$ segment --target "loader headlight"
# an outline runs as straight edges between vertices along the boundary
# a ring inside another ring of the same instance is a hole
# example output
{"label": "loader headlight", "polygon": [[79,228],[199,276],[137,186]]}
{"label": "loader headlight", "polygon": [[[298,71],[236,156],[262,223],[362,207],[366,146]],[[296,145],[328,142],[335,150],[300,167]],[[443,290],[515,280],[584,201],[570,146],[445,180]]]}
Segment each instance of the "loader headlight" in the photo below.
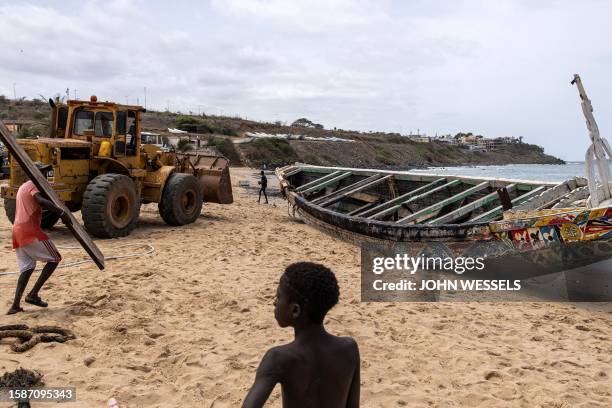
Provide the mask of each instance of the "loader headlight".
{"label": "loader headlight", "polygon": [[48,180],[52,180],[54,177],[54,169],[50,169],[47,173],[47,178]]}

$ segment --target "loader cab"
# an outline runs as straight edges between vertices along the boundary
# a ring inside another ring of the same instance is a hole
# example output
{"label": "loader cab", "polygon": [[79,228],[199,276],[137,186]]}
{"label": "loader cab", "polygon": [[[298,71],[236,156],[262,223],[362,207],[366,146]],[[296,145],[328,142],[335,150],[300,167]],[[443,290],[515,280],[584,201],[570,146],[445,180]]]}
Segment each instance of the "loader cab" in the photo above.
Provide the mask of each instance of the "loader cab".
{"label": "loader cab", "polygon": [[139,164],[140,130],[141,113],[145,110],[139,106],[123,105],[107,102],[98,102],[96,97],[92,96],[90,102],[74,101],[68,101],[68,115],[70,119],[69,127],[66,133],[67,138],[72,138],[92,142],[92,156],[108,157],[120,161],[128,167],[135,167]]}

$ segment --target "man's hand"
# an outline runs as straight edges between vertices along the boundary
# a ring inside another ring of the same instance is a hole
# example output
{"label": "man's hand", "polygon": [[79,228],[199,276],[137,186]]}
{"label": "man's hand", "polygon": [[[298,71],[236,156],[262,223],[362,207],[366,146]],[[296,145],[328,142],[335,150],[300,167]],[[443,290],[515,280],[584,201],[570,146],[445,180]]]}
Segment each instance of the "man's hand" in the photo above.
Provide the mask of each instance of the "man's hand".
{"label": "man's hand", "polygon": [[70,223],[71,223],[71,218],[69,214],[67,212],[63,211],[62,212],[60,215],[60,217],[63,223],[66,225]]}

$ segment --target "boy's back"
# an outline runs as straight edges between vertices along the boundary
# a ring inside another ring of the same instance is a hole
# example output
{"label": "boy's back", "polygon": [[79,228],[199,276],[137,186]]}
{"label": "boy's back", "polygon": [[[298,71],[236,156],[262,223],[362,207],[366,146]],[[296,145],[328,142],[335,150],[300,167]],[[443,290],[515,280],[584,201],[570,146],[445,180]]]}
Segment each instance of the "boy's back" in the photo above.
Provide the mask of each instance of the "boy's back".
{"label": "boy's back", "polygon": [[274,314],[280,327],[293,327],[296,339],[289,344],[271,348],[264,356],[257,371],[255,382],[245,399],[243,408],[262,407],[276,384],[281,383],[283,407],[306,407],[310,408],[327,407],[331,408],[358,407],[360,390],[360,359],[357,344],[352,338],[333,336],[326,331],[323,324],[325,314],[338,302],[339,292],[336,278],[330,270],[322,265],[305,262],[290,265],[282,276],[277,289]]}
{"label": "boy's back", "polygon": [[[358,402],[354,404],[349,403],[351,399],[350,392],[354,381],[359,382],[359,354],[357,344],[352,338],[344,337],[338,337],[325,333],[307,344],[300,344],[295,341],[286,345],[271,349],[272,361],[276,361],[280,384],[282,388],[283,406],[288,407],[337,407],[358,406]],[[359,395],[353,395],[353,400]]]}

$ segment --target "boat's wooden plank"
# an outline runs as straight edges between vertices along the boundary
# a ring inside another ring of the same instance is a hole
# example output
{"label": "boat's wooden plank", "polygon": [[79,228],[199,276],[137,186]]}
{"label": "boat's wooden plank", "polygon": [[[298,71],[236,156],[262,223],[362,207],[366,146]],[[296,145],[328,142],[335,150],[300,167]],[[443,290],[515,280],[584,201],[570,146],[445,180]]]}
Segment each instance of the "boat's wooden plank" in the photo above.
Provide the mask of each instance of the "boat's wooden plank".
{"label": "boat's wooden plank", "polygon": [[301,191],[301,194],[309,194],[320,190],[326,187],[337,183],[346,178],[350,177],[353,174],[350,172],[345,172],[335,177],[322,182],[311,187],[305,190]]}
{"label": "boat's wooden plank", "polygon": [[320,205],[321,203],[339,195],[341,195],[346,192],[352,189],[357,188],[370,182],[381,178],[383,176],[379,174],[375,174],[365,179],[363,179],[332,192],[321,197],[319,197],[311,201],[312,203]]}
{"label": "boat's wooden plank", "polygon": [[393,213],[403,206],[421,199],[439,191],[461,184],[461,180],[453,180],[441,186],[436,187],[421,194],[410,198],[401,202],[401,203],[388,208],[366,218],[370,219],[377,219],[383,216]]}
{"label": "boat's wooden plank", "polygon": [[533,197],[519,205],[514,207],[511,211],[528,211],[548,208],[578,187],[575,180],[571,179],[564,182],[560,183],[541,194]]}
{"label": "boat's wooden plank", "polygon": [[[478,222],[483,222],[495,219],[503,213],[503,209],[501,205],[500,205],[467,221],[467,223]],[[532,197],[537,195],[541,193],[545,190],[546,186],[541,186],[537,188],[517,197],[511,201],[513,205],[518,205]]]}
{"label": "boat's wooden plank", "polygon": [[65,212],[68,217],[65,224],[77,240],[86,251],[97,266],[102,270],[105,268],[104,256],[80,224],[65,205],[50,185],[47,180],[37,168],[33,162],[21,146],[17,142],[12,134],[6,127],[2,121],[0,121],[0,139],[9,150],[11,154],[40,192],[46,196],[50,201]]}
{"label": "boat's wooden plank", "polygon": [[303,168],[304,172],[313,173],[322,173],[326,174],[335,171],[350,171],[356,176],[364,176],[368,177],[374,174],[393,174],[397,181],[431,182],[443,177],[449,180],[459,179],[462,183],[476,185],[484,181],[490,181],[492,188],[496,189],[512,183],[518,184],[522,184],[526,190],[532,189],[543,185],[545,186],[552,187],[558,184],[553,182],[526,180],[509,179],[490,177],[474,177],[454,175],[441,175],[422,173],[410,173],[410,171],[381,170],[375,169],[359,169],[347,167],[333,167],[297,164]]}
{"label": "boat's wooden plank", "polygon": [[380,196],[378,195],[367,193],[362,191],[354,193],[350,197],[356,200],[370,203],[376,201],[380,203],[382,200]]}
{"label": "boat's wooden plank", "polygon": [[476,193],[490,187],[489,181],[486,181],[468,189],[420,210],[397,221],[398,224],[404,224],[413,222],[416,223],[421,223],[437,215],[442,208],[448,205],[464,199],[475,193]]}
{"label": "boat's wooden plank", "polygon": [[535,189],[541,186],[542,185],[527,183],[515,183],[518,191],[530,191]]}
{"label": "boat's wooden plank", "polygon": [[441,178],[432,182],[408,192],[401,195],[395,198],[382,203],[377,206],[367,210],[363,211],[359,216],[366,217],[377,213],[392,206],[402,202],[416,195],[421,193],[442,183],[446,182],[446,178]]}
{"label": "boat's wooden plank", "polygon": [[334,171],[334,172],[326,174],[326,175],[304,184],[296,188],[296,192],[300,193],[301,192],[322,182],[326,181],[339,175],[343,173],[342,171]]}
{"label": "boat's wooden plank", "polygon": [[560,208],[565,208],[573,205],[573,203],[579,200],[584,200],[589,197],[590,193],[588,186],[582,186],[584,187],[579,187],[567,194],[552,207],[553,209]]}
{"label": "boat's wooden plank", "polygon": [[291,170],[284,173],[283,172],[283,177],[286,178],[288,178],[294,175],[298,174],[303,171],[302,168],[298,167],[296,167]]}
{"label": "boat's wooden plank", "polygon": [[[465,205],[457,209],[426,223],[435,225],[451,223],[458,219],[465,216],[471,212],[485,205],[498,199],[498,195],[496,191]],[[513,192],[516,188],[516,184],[511,184],[505,187],[508,192]]]}
{"label": "boat's wooden plank", "polygon": [[354,216],[359,213],[364,211],[377,205],[380,204],[380,200],[376,200],[378,201],[369,202],[357,208],[346,214],[346,215],[350,216]]}
{"label": "boat's wooden plank", "polygon": [[388,180],[394,176],[388,175],[381,178],[380,177],[370,182],[354,188],[330,198],[318,204],[322,207],[328,206],[354,194],[358,192],[366,189],[381,183]]}

